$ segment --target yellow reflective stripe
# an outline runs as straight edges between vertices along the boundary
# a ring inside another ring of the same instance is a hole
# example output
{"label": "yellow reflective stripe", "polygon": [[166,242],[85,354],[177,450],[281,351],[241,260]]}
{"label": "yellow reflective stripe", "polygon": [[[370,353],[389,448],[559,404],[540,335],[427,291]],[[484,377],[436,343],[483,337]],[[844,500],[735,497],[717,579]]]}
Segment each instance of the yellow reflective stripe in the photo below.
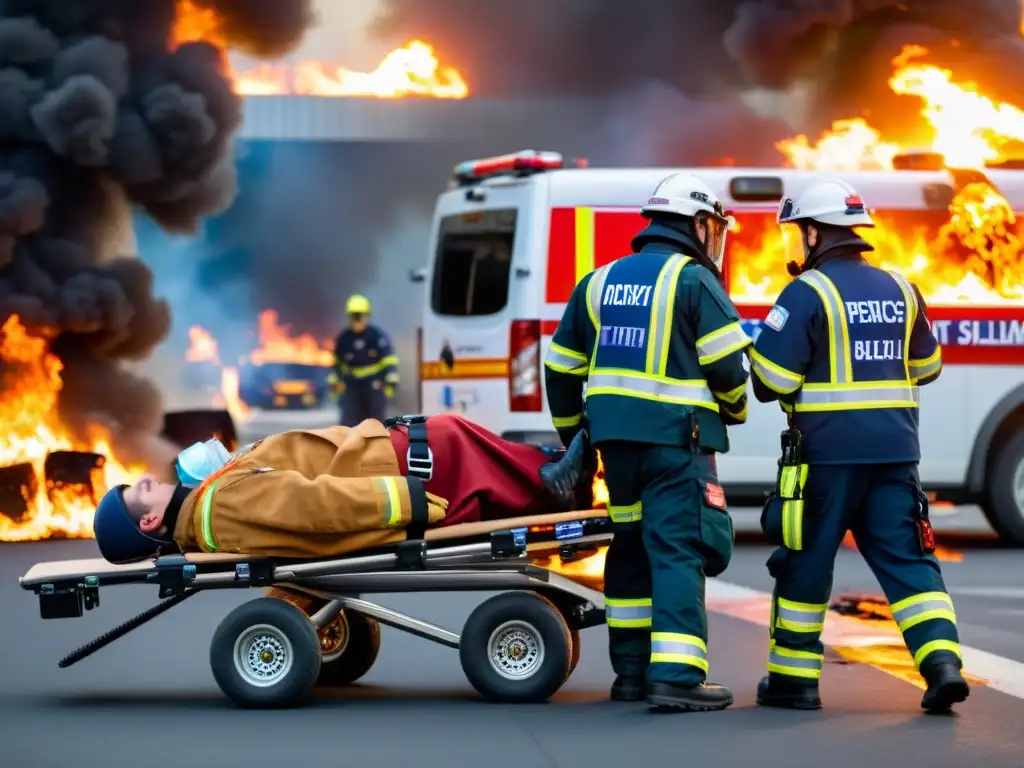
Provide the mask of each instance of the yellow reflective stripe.
{"label": "yellow reflective stripe", "polygon": [[575,259],[576,279],[577,283],[594,269],[594,252],[595,212],[592,207],[576,207],[575,212]]}
{"label": "yellow reflective stripe", "polygon": [[915,665],[919,668],[926,657],[935,652],[940,651],[946,651],[954,653],[962,662],[962,657],[960,645],[957,642],[948,640],[934,640],[924,644],[915,652],[914,657]]}
{"label": "yellow reflective stripe", "polygon": [[792,601],[779,597],[776,602],[775,612],[776,618],[776,628],[805,633],[818,633],[823,630],[828,604],[811,604]]}
{"label": "yellow reflective stripe", "polygon": [[648,343],[645,373],[664,376],[666,368],[671,339],[676,293],[679,276],[683,268],[691,259],[679,254],[673,254],[667,260],[660,270],[653,289],[653,296],[648,329]]}
{"label": "yellow reflective stripe", "polygon": [[797,399],[795,410],[799,412],[811,412],[892,408],[919,408],[919,388],[907,382],[882,381],[880,382],[861,382],[846,384],[804,384]]}
{"label": "yellow reflective stripe", "polygon": [[755,349],[751,351],[751,366],[754,373],[767,387],[780,394],[790,394],[799,389],[805,379],[802,375],[788,370],[770,360]]}
{"label": "yellow reflective stripe", "polygon": [[783,500],[782,508],[783,544],[788,550],[799,551],[803,549],[802,543],[804,500]]}
{"label": "yellow reflective stripe", "polygon": [[933,375],[941,370],[942,366],[942,360],[941,347],[937,346],[935,352],[927,358],[921,359],[912,359],[908,360],[908,374],[912,382],[916,384],[919,380]]}
{"label": "yellow reflective stripe", "polygon": [[218,547],[213,534],[212,513],[212,504],[215,491],[220,482],[220,478],[212,483],[208,489],[204,492],[201,507],[201,530],[203,538],[203,542],[209,552],[218,552]]}
{"label": "yellow reflective stripe", "polygon": [[385,366],[398,366],[400,362],[398,357],[394,354],[383,357],[380,361],[380,363]]}
{"label": "yellow reflective stripe", "polygon": [[586,394],[587,398],[600,395],[616,395],[669,403],[698,406],[718,412],[720,407],[704,380],[678,380],[621,369],[592,369],[589,377]]}
{"label": "yellow reflective stripe", "polygon": [[606,624],[611,628],[650,628],[652,621],[652,598],[632,598],[618,599],[605,597]]}
{"label": "yellow reflective stripe", "polygon": [[820,679],[824,661],[824,655],[818,653],[788,649],[777,645],[773,641],[770,647],[767,669],[771,673],[811,679]]}
{"label": "yellow reflective stripe", "polygon": [[919,309],[915,295],[908,281],[900,275],[894,272],[889,272],[890,276],[894,279],[903,294],[905,302],[905,324],[904,357],[905,374],[908,379],[912,379],[910,372],[910,366],[908,358],[912,333]]}
{"label": "yellow reflective stripe", "polygon": [[707,650],[705,642],[700,638],[695,636],[677,633],[663,632],[653,632],[651,636],[651,663],[670,663],[687,665],[697,667],[706,673],[708,669]]}
{"label": "yellow reflective stripe", "polygon": [[929,620],[938,619],[948,620],[955,625],[956,621],[953,603],[948,594],[941,592],[929,592],[912,596],[891,605],[892,616],[902,633],[912,627]]}
{"label": "yellow reflective stripe", "polygon": [[365,378],[381,372],[392,365],[392,363],[386,363],[387,357],[371,365],[357,367],[350,369],[350,373],[356,378]]}
{"label": "yellow reflective stripe", "polygon": [[802,497],[798,492],[802,491],[808,477],[809,466],[805,464],[794,466],[783,466],[780,471],[779,486],[780,497],[786,499],[794,499]]}
{"label": "yellow reflective stripe", "polygon": [[568,428],[578,425],[582,420],[583,413],[580,413],[575,415],[566,417],[552,417],[552,423],[555,428]]}
{"label": "yellow reflective stripe", "polygon": [[746,403],[744,403],[743,407],[738,411],[731,410],[731,407],[727,405],[720,406],[720,413],[724,413],[736,420],[741,422],[745,422],[748,414],[748,407]]}
{"label": "yellow reflective stripe", "polygon": [[831,383],[849,383],[853,381],[850,343],[845,311],[841,297],[833,282],[822,273],[816,270],[808,270],[800,275],[799,279],[804,282],[817,292],[826,311],[830,342],[829,350]]}
{"label": "yellow reflective stripe", "polygon": [[614,523],[628,523],[640,521],[642,518],[642,505],[640,501],[630,505],[608,505],[607,509],[610,520]]}
{"label": "yellow reflective stripe", "polygon": [[730,404],[735,404],[746,394],[746,380],[744,382],[734,389],[727,392],[713,392],[713,395],[720,401]]}
{"label": "yellow reflective stripe", "polygon": [[[593,273],[587,287],[587,308],[590,319],[596,333],[600,334],[600,309],[604,287],[607,277],[610,265],[606,265]],[[594,347],[594,356],[596,356],[597,345],[595,342]],[[590,362],[593,366],[593,355]]]}
{"label": "yellow reflective stripe", "polygon": [[562,346],[551,341],[545,360],[545,366],[555,371],[573,375],[585,376],[589,368],[587,357],[583,354]]}
{"label": "yellow reflective stripe", "polygon": [[401,497],[396,480],[390,477],[376,477],[373,481],[381,503],[381,511],[382,527],[396,527],[402,525]]}
{"label": "yellow reflective stripe", "polygon": [[749,346],[752,342],[738,321],[727,325],[700,338],[696,341],[699,365],[703,366],[711,364]]}

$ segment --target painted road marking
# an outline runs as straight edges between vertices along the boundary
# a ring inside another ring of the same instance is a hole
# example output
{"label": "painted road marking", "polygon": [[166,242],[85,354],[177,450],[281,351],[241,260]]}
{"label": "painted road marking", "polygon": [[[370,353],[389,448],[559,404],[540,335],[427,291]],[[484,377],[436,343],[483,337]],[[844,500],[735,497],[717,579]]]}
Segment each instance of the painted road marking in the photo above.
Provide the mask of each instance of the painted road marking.
{"label": "painted road marking", "polygon": [[970,587],[948,588],[949,594],[984,598],[1007,599],[1024,599],[1024,588],[1003,587],[993,586],[984,586],[980,587]]}
{"label": "painted road marking", "polygon": [[[769,593],[714,579],[708,579],[706,591],[706,602],[709,610],[768,628],[771,598]],[[1024,664],[1016,661],[965,645],[961,645],[965,675],[983,680],[986,687],[1024,700]],[[828,613],[821,642],[834,648],[867,648],[873,646],[891,646],[904,644],[899,632],[893,622],[871,622],[880,626],[875,627],[851,617]],[[907,677],[904,672],[891,666],[872,662],[870,656],[856,654],[856,660],[922,688],[921,683]],[[844,654],[848,659],[855,656]]]}

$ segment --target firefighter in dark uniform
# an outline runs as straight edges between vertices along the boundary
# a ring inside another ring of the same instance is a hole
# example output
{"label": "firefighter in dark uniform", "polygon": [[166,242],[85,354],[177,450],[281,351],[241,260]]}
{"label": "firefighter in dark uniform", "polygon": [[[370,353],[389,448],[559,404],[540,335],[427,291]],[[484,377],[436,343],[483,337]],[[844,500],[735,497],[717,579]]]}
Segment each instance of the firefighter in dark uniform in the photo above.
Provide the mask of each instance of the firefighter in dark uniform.
{"label": "firefighter in dark uniform", "polygon": [[715,453],[728,451],[727,425],[746,421],[746,352],[751,342],[739,324],[739,316],[719,281],[726,235],[731,222],[711,189],[691,174],[676,174],[661,183],[641,211],[650,224],[633,239],[634,253],[588,274],[574,289],[545,360],[547,393],[555,427],[567,446],[584,427],[603,459],[609,496],[608,510],[615,532],[605,566],[606,614],[615,679],[610,695],[614,700],[643,701],[658,709],[713,710],[728,708],[734,697],[727,687],[707,682],[707,622],[704,604],[705,577],[723,573],[731,558],[734,540],[732,524],[717,476]]}
{"label": "firefighter in dark uniform", "polygon": [[917,288],[900,275],[869,266],[861,255],[873,249],[854,229],[875,226],[860,196],[842,181],[828,180],[812,185],[798,197],[781,201],[778,222],[791,230],[799,254],[787,264],[793,279],[767,316],[751,356],[755,397],[764,402],[778,400],[789,416],[776,492],[765,507],[761,522],[771,542],[780,545],[767,564],[776,582],[773,599],[768,672],[758,685],[757,702],[763,706],[820,709],[818,686],[823,664],[822,632],[831,591],[834,559],[848,529],[885,592],[895,620],[927,686],[921,705],[928,711],[944,711],[970,694],[964,678],[953,603],[945,588],[928,519],[928,502],[919,484],[919,387],[935,380],[941,372],[941,350],[931,332],[923,299]]}
{"label": "firefighter in dark uniform", "polygon": [[334,376],[341,394],[341,425],[353,427],[367,419],[384,420],[388,401],[393,397],[399,381],[398,360],[387,335],[377,326],[370,324],[371,304],[364,296],[354,295],[348,299],[346,309],[350,324],[336,338]]}

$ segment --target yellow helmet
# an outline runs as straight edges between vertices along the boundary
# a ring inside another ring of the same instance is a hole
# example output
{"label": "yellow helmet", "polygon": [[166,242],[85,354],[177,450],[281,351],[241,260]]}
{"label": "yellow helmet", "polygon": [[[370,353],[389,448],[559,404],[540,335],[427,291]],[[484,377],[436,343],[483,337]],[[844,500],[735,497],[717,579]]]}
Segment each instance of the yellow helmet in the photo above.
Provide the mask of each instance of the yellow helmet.
{"label": "yellow helmet", "polygon": [[353,295],[348,300],[346,306],[346,314],[350,315],[357,314],[367,315],[371,313],[371,305],[368,299],[361,295]]}

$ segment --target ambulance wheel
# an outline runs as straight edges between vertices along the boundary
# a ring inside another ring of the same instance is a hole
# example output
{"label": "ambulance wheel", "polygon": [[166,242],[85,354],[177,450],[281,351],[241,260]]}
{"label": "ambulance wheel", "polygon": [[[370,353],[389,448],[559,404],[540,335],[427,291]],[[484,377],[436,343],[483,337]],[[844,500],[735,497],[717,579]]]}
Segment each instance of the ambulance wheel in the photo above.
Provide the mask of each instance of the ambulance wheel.
{"label": "ambulance wheel", "polygon": [[567,678],[572,675],[576,668],[580,659],[581,648],[580,643],[580,635],[579,630],[570,630],[570,635],[572,647],[570,658],[569,669],[567,674]]}
{"label": "ambulance wheel", "polygon": [[1002,540],[1015,546],[1024,546],[1024,431],[1019,431],[996,449],[990,465],[987,486],[987,502],[983,507],[987,519]]}
{"label": "ambulance wheel", "polygon": [[293,605],[277,598],[259,598],[237,607],[220,623],[211,642],[210,661],[214,678],[224,694],[241,707],[251,709],[289,708],[304,704],[312,695],[321,666],[320,642],[315,629],[305,614]]}
{"label": "ambulance wheel", "polygon": [[[368,673],[378,658],[381,640],[380,624],[373,619],[353,611],[342,611],[332,622],[319,633],[321,643],[322,661],[317,685],[324,687],[338,687],[352,684]],[[325,642],[331,642],[334,647],[326,647]],[[339,632],[341,636],[334,636],[333,631]]]}
{"label": "ambulance wheel", "polygon": [[490,598],[475,609],[467,620],[462,633],[459,650],[461,664],[468,680],[483,697],[491,701],[507,703],[544,702],[555,694],[566,680],[571,670],[573,650],[571,633],[561,612],[550,602],[537,594],[512,592]]}

